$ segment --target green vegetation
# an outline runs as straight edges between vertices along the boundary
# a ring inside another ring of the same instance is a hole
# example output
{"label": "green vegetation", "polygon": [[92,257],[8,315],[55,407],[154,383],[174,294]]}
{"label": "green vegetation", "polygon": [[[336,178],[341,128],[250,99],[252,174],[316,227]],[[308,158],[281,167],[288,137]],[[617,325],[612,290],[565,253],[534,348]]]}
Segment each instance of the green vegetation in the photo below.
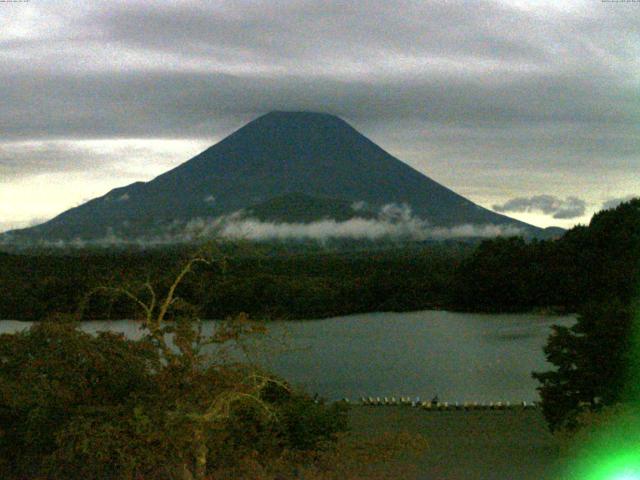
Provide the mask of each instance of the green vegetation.
{"label": "green vegetation", "polygon": [[547,360],[558,368],[550,372],[534,373],[534,377],[541,382],[540,392],[544,414],[552,430],[576,427],[576,418],[582,411],[596,409],[625,400],[627,394],[626,385],[630,366],[634,363],[631,354],[632,338],[631,334],[633,315],[629,307],[614,299],[609,302],[589,305],[583,308],[576,324],[570,328],[555,326],[545,349]]}
{"label": "green vegetation", "polygon": [[183,265],[164,289],[147,280],[138,290],[127,286],[99,287],[89,294],[123,298],[134,304],[145,336],[135,341],[113,333],[100,333],[94,336],[81,332],[67,315],[38,323],[25,332],[0,335],[0,477],[8,479],[135,479],[200,480],[218,478],[295,479],[302,470],[307,478],[359,478],[357,470],[371,465],[362,463],[364,453],[381,455],[372,464],[425,446],[421,437],[392,436],[367,444],[347,434],[347,412],[345,404],[327,404],[293,389],[290,385],[249,362],[225,355],[226,348],[236,345],[236,353],[245,337],[263,334],[265,326],[249,321],[244,314],[219,323],[211,335],[203,336],[196,308],[176,294],[191,272],[225,264],[196,256]]}
{"label": "green vegetation", "polygon": [[[199,275],[187,278],[181,286],[180,296],[200,307],[202,318],[223,318],[243,312],[255,318],[284,318],[293,319],[314,318],[361,312],[387,310],[415,310],[443,307],[450,292],[451,271],[471,249],[471,245],[429,246],[422,248],[391,248],[386,250],[338,251],[304,248],[297,244],[276,246],[222,244],[221,248],[226,258],[227,269],[200,266]],[[0,318],[34,320],[56,313],[73,313],[86,294],[101,285],[141,285],[147,277],[156,278],[160,287],[166,289],[179,267],[190,254],[189,249],[176,249],[139,252],[113,251],[83,251],[74,253],[16,254],[0,256]],[[133,318],[133,305],[121,298],[94,297],[88,306],[84,319]]]}
{"label": "green vegetation", "polygon": [[602,212],[594,216],[588,228],[582,227],[568,234],[563,241],[574,248],[575,270],[583,275],[575,280],[581,285],[575,290],[584,292],[584,302],[579,308],[578,322],[571,328],[555,327],[545,349],[547,360],[557,367],[554,371],[533,374],[541,382],[540,391],[544,414],[551,428],[572,430],[579,425],[579,417],[585,411],[598,411],[604,407],[624,402],[640,402],[640,351],[637,296],[640,285],[640,198],[621,205],[613,210]]}
{"label": "green vegetation", "polygon": [[[375,311],[405,311],[435,308],[470,311],[499,312],[538,311],[577,312],[587,303],[614,296],[626,302],[632,296],[640,256],[634,232],[638,221],[638,199],[622,205],[615,210],[596,213],[589,226],[576,226],[559,239],[527,242],[517,237],[486,240],[478,244],[463,242],[416,244],[333,243],[328,246],[295,242],[269,244],[227,243],[220,246],[227,259],[228,269],[203,268],[197,277],[187,279],[181,289],[181,296],[200,306],[202,318],[222,318],[244,312],[255,318],[306,319]],[[135,251],[118,250],[36,251],[27,254],[0,254],[0,318],[33,320],[57,313],[72,313],[86,293],[100,285],[141,284],[149,275],[166,288],[175,272],[193,250],[186,247],[174,247],[161,250]],[[120,300],[94,298],[84,318],[132,318],[132,304]]]}

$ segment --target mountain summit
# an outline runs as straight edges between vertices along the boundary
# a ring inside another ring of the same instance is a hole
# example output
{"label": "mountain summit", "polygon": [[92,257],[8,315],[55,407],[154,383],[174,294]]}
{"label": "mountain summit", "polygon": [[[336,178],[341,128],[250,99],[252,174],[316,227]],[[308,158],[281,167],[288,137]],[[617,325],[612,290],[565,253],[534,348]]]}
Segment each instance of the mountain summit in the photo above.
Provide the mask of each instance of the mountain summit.
{"label": "mountain summit", "polygon": [[[260,211],[251,207],[278,204],[281,212],[280,219],[284,222],[300,221],[300,211],[295,218],[287,218],[287,208],[282,206],[283,201],[297,198],[295,194],[304,194],[307,202],[314,198],[322,203],[323,218],[327,217],[327,203],[336,202],[344,217],[345,204],[363,205],[370,214],[391,204],[402,205],[410,209],[411,214],[433,226],[452,227],[463,225],[490,225],[517,228],[534,236],[540,229],[485,209],[441,185],[392,156],[338,117],[321,113],[276,111],[257,118],[213,146],[186,162],[146,183],[140,182],[112,190],[107,194],[64,212],[46,223],[31,228],[10,232],[13,239],[56,241],[77,239],[94,240],[110,236],[129,239],[154,236],[189,223],[195,219],[211,219],[239,212]],[[320,220],[310,215],[305,221]]]}

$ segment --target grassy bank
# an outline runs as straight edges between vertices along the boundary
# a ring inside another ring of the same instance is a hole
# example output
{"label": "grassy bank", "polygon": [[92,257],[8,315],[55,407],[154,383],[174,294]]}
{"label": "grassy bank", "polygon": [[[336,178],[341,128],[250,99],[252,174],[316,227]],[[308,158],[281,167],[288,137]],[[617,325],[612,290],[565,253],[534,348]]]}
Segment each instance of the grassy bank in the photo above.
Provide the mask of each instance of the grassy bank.
{"label": "grassy bank", "polygon": [[558,460],[558,446],[554,438],[549,432],[539,410],[427,412],[420,409],[404,407],[370,407],[356,406],[351,409],[350,418],[354,433],[365,435],[404,431],[424,435],[428,441],[428,447],[420,457],[415,480],[554,480],[553,470]]}

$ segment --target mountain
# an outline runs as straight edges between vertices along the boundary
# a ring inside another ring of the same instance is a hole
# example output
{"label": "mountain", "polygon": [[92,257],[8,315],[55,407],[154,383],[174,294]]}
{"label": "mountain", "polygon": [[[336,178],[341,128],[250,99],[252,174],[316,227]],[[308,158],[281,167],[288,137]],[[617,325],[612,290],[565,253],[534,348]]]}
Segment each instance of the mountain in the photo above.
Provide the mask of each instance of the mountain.
{"label": "mountain", "polygon": [[247,208],[242,213],[243,218],[254,218],[264,222],[283,223],[300,223],[305,224],[324,219],[332,219],[338,222],[343,222],[355,218],[373,219],[378,217],[377,211],[369,209],[363,204],[354,206],[354,202],[335,198],[314,197],[301,193],[291,193],[276,197]]}
{"label": "mountain", "polygon": [[338,117],[328,114],[305,112],[272,112],[254,120],[190,160],[148,182],[139,182],[113,190],[103,196],[66,211],[46,223],[26,229],[16,230],[4,236],[15,241],[44,241],[95,240],[107,238],[120,238],[129,240],[163,235],[168,238],[197,219],[212,219],[240,212],[245,218],[252,210],[268,221],[308,222],[335,214],[338,221],[358,216],[370,218],[386,206],[394,204],[410,210],[411,215],[439,227],[454,227],[462,225],[491,225],[516,229],[532,236],[542,234],[542,230],[479,206],[441,185],[392,156]]}

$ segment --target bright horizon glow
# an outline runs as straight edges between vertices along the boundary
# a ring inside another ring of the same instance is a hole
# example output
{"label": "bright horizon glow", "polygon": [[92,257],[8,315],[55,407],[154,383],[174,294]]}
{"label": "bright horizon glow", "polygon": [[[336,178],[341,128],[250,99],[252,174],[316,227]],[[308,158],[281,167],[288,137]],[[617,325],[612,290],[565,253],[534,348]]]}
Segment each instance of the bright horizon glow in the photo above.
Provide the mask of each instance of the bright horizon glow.
{"label": "bright horizon glow", "polygon": [[[0,146],[0,150],[27,160],[50,156],[50,171],[19,176],[15,179],[0,180],[0,232],[18,228],[25,228],[49,220],[62,212],[105,194],[112,189],[124,186],[137,181],[148,181],[190,159],[221,139],[105,139],[28,141],[10,142]],[[421,162],[406,162],[401,154],[391,150],[390,153],[414,168],[479,205],[491,210],[493,205],[503,198],[499,191],[492,193],[491,184],[481,189],[471,186],[466,187],[455,174],[448,173],[445,178],[445,170],[435,169],[436,175],[426,171]],[[539,212],[507,212],[502,214],[541,228],[556,226],[568,229],[579,224],[588,224],[591,217],[611,195],[590,202],[584,216],[566,220],[557,219]],[[69,154],[76,165],[75,170],[55,171],[57,162],[64,161]],[[512,196],[517,193],[512,188],[505,196]],[[572,193],[580,193],[578,188]]]}
{"label": "bright horizon glow", "polygon": [[[93,139],[76,141],[56,140],[37,142],[12,142],[0,147],[0,151],[4,151],[29,161],[29,156],[25,152],[50,157],[49,172],[36,172],[4,182],[0,179],[0,233],[12,229],[29,227],[46,221],[71,208],[108,193],[112,189],[125,186],[137,181],[148,181],[169,170],[200,153],[208,146],[208,142],[191,139]],[[77,166],[74,170],[56,171],[56,162],[64,161],[69,153]]]}

